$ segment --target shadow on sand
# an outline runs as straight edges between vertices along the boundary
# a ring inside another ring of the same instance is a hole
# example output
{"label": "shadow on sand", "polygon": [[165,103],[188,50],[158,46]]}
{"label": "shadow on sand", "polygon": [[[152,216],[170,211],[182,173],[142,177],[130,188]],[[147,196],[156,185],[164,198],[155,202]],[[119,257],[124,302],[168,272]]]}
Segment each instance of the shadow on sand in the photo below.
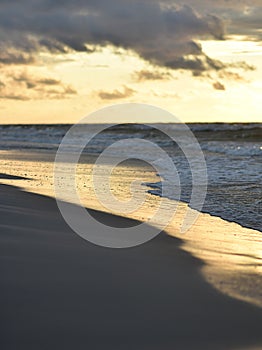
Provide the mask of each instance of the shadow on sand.
{"label": "shadow on sand", "polygon": [[0,173],[0,179],[15,180],[32,180],[32,179],[25,177],[18,176],[6,174],[4,173]]}
{"label": "shadow on sand", "polygon": [[[231,349],[247,349],[252,345],[262,345],[262,310],[246,303],[221,294],[205,282],[199,271],[203,263],[180,249],[181,240],[167,236],[164,232],[146,244],[130,249],[110,249],[98,247],[78,237],[63,221],[54,199],[43,196],[25,192],[16,187],[4,185],[0,185],[1,197],[0,226],[1,272],[0,287],[1,293],[0,306],[1,350],[46,349],[125,350],[134,349],[138,350]],[[135,224],[129,220],[104,214],[93,212],[94,216],[118,222],[120,225]]]}

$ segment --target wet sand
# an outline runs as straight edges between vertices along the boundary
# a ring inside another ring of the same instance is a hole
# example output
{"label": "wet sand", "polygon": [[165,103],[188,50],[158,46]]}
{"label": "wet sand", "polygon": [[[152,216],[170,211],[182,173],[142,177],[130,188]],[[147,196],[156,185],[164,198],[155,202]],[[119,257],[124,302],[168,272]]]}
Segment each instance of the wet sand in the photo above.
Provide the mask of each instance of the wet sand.
{"label": "wet sand", "polygon": [[[164,232],[148,243],[134,248],[117,250],[98,247],[80,238],[66,225],[59,212],[55,200],[45,196],[26,192],[16,186],[0,185],[1,194],[0,205],[1,277],[0,282],[1,298],[0,313],[1,333],[1,350],[32,349],[149,349],[165,350],[172,349],[262,349],[262,309],[224,294],[213,288],[204,278],[201,272],[206,264],[182,249],[183,241],[169,236]],[[132,225],[134,221],[98,212],[92,212],[103,221],[121,226]],[[11,177],[9,173],[1,176]]]}

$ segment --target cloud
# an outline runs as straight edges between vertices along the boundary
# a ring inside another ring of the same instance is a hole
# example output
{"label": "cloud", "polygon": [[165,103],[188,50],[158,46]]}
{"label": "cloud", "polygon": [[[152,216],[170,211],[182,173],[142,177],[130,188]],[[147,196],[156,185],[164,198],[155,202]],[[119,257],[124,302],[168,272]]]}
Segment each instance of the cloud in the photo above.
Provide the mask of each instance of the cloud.
{"label": "cloud", "polygon": [[0,82],[0,99],[10,99],[24,101],[34,99],[34,100],[47,99],[64,99],[69,98],[73,95],[77,94],[77,92],[72,86],[63,83],[59,80],[49,77],[44,77],[30,76],[28,73],[24,72],[17,74],[13,72],[5,75],[5,82]]}
{"label": "cloud", "polygon": [[121,99],[131,97],[136,91],[129,87],[125,86],[124,85],[122,91],[116,89],[112,91],[104,91],[102,90],[98,91],[97,95],[102,99],[108,100]]}
{"label": "cloud", "polygon": [[238,73],[224,70],[219,73],[219,76],[220,78],[234,81],[243,82],[247,82],[247,80],[242,76]]}
{"label": "cloud", "polygon": [[40,78],[42,79],[38,79],[37,82],[37,83],[47,85],[60,85],[61,83],[61,81],[56,79],[50,78]]}
{"label": "cloud", "polygon": [[41,77],[31,76],[25,72],[23,72],[13,77],[13,80],[24,83],[28,86],[28,85],[36,87],[47,86],[54,86],[68,87],[68,86],[63,84],[60,80],[50,77]]}
{"label": "cloud", "polygon": [[[186,2],[197,9],[201,12],[208,11],[206,12],[215,13],[219,18],[223,18],[227,25],[227,31],[229,34],[246,36],[246,39],[249,40],[253,38],[255,40],[261,40],[262,38],[261,26],[262,10],[262,5],[261,0],[218,0],[214,1],[206,0],[187,0]],[[163,0],[168,3],[170,0]],[[184,2],[179,0],[178,0],[178,2]]]}
{"label": "cloud", "polygon": [[77,94],[77,90],[72,87],[73,86],[68,85],[66,86],[64,86],[64,94],[69,95],[75,95]]}
{"label": "cloud", "polygon": [[200,57],[195,57],[191,55],[192,56],[186,57],[179,57],[169,62],[167,62],[167,66],[170,68],[175,69],[181,69],[194,71],[196,76],[202,72],[210,70],[210,69],[215,70],[219,70],[224,68],[226,66],[221,61],[217,61],[210,58],[204,55],[198,56]]}
{"label": "cloud", "polygon": [[241,69],[245,71],[252,71],[256,70],[256,67],[253,65],[248,64],[244,61],[238,61],[240,62],[237,62],[229,64],[228,63],[228,67]]}
{"label": "cloud", "polygon": [[0,47],[0,64],[9,65],[18,65],[31,64],[35,62],[35,58],[31,55],[24,53],[6,51]]}
{"label": "cloud", "polygon": [[25,101],[30,99],[26,94],[22,93],[19,92],[19,93],[14,92],[7,84],[1,81],[0,84],[0,99],[5,99],[14,100]]}
{"label": "cloud", "polygon": [[[196,43],[196,39],[208,37],[218,39],[223,39],[224,33],[224,26],[222,21],[214,15],[201,15],[194,11],[192,7],[184,5],[163,7],[160,2],[153,0],[133,1],[111,0],[109,4],[108,0],[67,1],[52,3],[48,0],[31,1],[26,0],[22,2],[16,2],[16,6],[7,2],[0,2],[0,27],[4,35],[2,43],[7,48],[13,47],[23,52],[42,50],[41,47],[52,52],[61,52],[65,53],[69,50],[90,52],[89,45],[93,47],[111,44],[117,47],[122,47],[133,51],[143,58],[157,65],[184,69],[188,67],[179,58],[189,55],[198,56],[203,54],[201,47]],[[23,56],[16,58],[22,60]],[[181,61],[183,66],[178,66]]]}
{"label": "cloud", "polygon": [[154,80],[164,80],[171,79],[172,77],[171,73],[167,71],[163,71],[165,72],[156,69],[152,70],[143,69],[143,70],[135,72],[134,75],[135,80],[139,81]]}
{"label": "cloud", "polygon": [[26,101],[30,100],[30,97],[29,97],[25,95],[18,95],[11,93],[10,94],[0,93],[0,99],[6,99],[13,100]]}
{"label": "cloud", "polygon": [[167,98],[176,99],[176,100],[181,98],[181,96],[179,94],[175,93],[163,93],[157,92],[153,90],[151,90],[152,95],[156,97],[163,98]]}
{"label": "cloud", "polygon": [[[227,65],[206,56],[198,42],[199,39],[209,39],[224,40],[226,32],[223,17],[232,28],[241,31],[241,19],[237,5],[237,1],[225,1],[219,0],[214,3],[206,0],[188,1],[186,6],[182,1],[177,0],[175,5],[173,1],[164,0],[160,1],[154,0],[73,0],[54,1],[48,0],[26,0],[22,1],[0,1],[0,30],[1,52],[10,52],[7,56],[0,57],[0,63],[26,64],[35,59],[39,51],[48,50],[54,54],[61,53],[65,54],[71,51],[80,52],[92,52],[104,46],[111,45],[132,51],[153,65],[174,69],[191,70],[195,76],[202,72],[221,69]],[[256,12],[254,11],[250,20],[246,18],[246,22],[251,24]],[[223,7],[229,9],[229,19]],[[256,22],[255,29],[259,24],[259,15]],[[244,12],[244,4],[242,8]]]}
{"label": "cloud", "polygon": [[229,29],[229,34],[241,35],[245,36],[247,41],[251,39],[260,41],[262,38],[261,26],[262,18],[262,7],[260,1],[260,6],[252,6],[252,3],[250,4],[251,6],[245,8],[241,10],[236,10],[231,13],[231,19]]}
{"label": "cloud", "polygon": [[225,91],[226,89],[224,85],[218,81],[213,84],[214,89],[222,91]]}

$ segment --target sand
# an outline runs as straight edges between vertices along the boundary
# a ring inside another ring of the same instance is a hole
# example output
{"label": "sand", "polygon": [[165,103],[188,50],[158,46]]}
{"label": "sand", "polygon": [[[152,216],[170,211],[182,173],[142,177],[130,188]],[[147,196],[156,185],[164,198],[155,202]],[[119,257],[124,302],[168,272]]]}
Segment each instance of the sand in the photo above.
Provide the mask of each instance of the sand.
{"label": "sand", "polygon": [[[256,306],[223,294],[206,281],[202,273],[205,263],[182,249],[184,242],[180,239],[169,236],[164,232],[148,243],[134,248],[117,250],[98,247],[80,238],[63,221],[54,199],[46,196],[26,192],[18,187],[2,184],[0,202],[0,242],[1,276],[0,280],[1,300],[0,310],[1,330],[0,344],[2,350],[57,349],[126,349],[147,350],[200,349],[262,349],[262,309]],[[117,223],[119,227],[135,223],[130,220],[98,212],[92,212],[103,221]],[[0,177],[13,179],[11,175],[4,173]]]}

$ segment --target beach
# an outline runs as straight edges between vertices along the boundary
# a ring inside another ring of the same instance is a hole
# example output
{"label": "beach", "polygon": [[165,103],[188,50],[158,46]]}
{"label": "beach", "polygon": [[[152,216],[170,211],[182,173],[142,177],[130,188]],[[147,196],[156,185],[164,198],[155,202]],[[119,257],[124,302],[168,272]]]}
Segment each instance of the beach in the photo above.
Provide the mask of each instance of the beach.
{"label": "beach", "polygon": [[[181,203],[173,220],[164,232],[145,244],[127,249],[110,249],[97,246],[81,238],[69,228],[61,216],[52,192],[52,169],[55,152],[1,151],[1,207],[0,212],[1,224],[1,348],[5,350],[20,349],[53,349],[57,348],[72,349],[124,349],[260,349],[262,345],[261,323],[262,315],[260,286],[261,276],[259,261],[261,242],[260,232],[207,214],[200,214],[196,223],[185,236],[178,234],[178,227],[187,204]],[[137,223],[133,220],[145,221],[150,212],[144,209],[132,215],[134,220],[105,213],[88,188],[89,196],[83,194],[89,212],[100,221],[112,226],[127,227]],[[148,168],[131,164],[120,171],[122,182],[134,171],[151,181],[156,175]],[[149,209],[160,197],[149,195]],[[85,160],[84,165],[92,164],[92,157]]]}
{"label": "beach", "polygon": [[262,115],[261,102],[262,80],[262,0],[169,0],[7,1],[0,1],[0,255],[0,350],[262,350]]}

